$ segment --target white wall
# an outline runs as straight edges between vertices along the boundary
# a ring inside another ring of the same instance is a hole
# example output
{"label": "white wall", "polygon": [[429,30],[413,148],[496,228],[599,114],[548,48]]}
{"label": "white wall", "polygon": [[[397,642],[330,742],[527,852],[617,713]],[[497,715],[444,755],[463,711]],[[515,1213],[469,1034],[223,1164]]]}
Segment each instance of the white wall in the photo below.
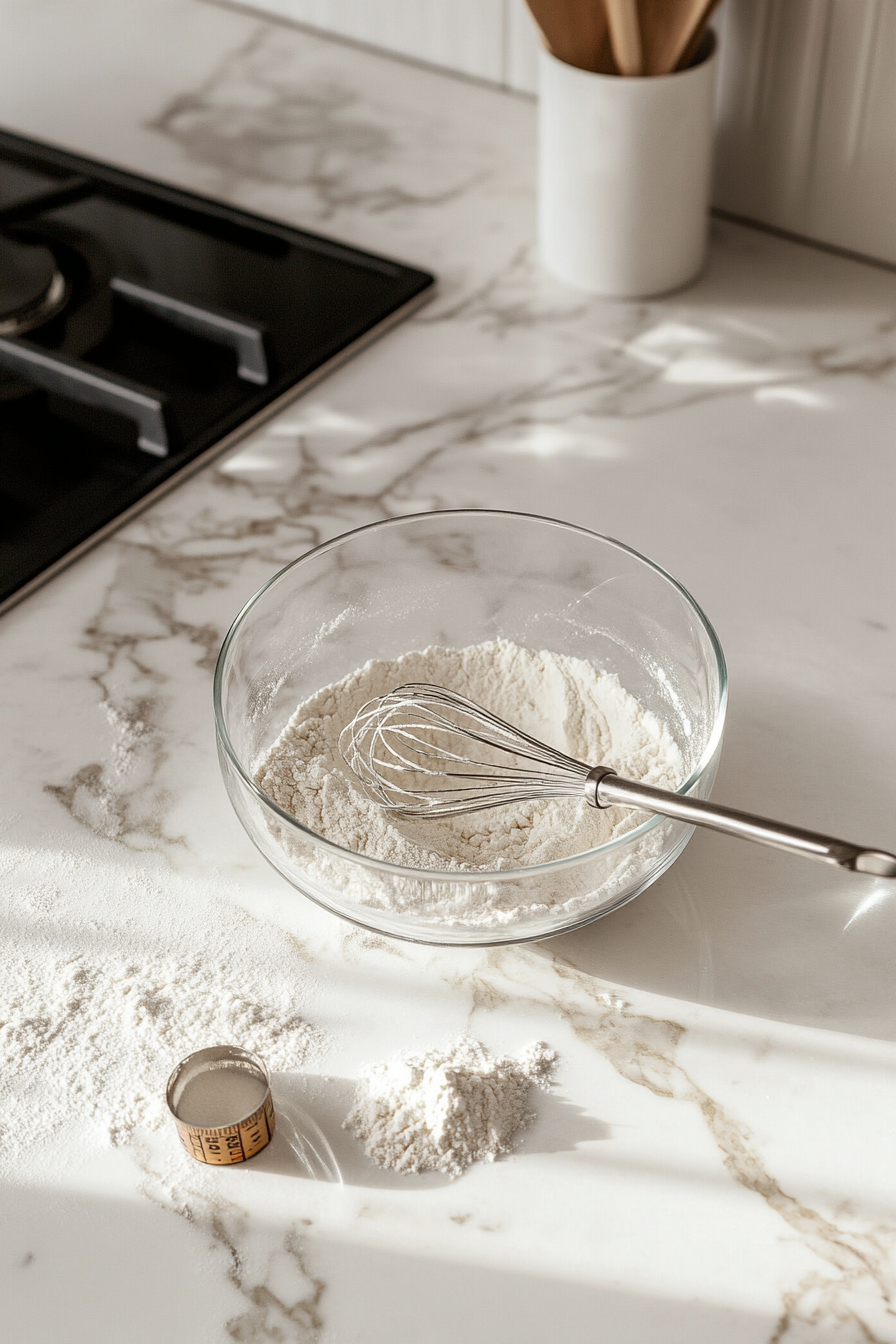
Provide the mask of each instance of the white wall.
{"label": "white wall", "polygon": [[896,0],[727,0],[723,35],[724,70],[720,86],[716,202],[728,209],[830,243],[896,262]]}
{"label": "white wall", "polygon": [[534,26],[523,0],[243,0],[260,10],[394,52],[522,91],[534,92],[537,42]]}

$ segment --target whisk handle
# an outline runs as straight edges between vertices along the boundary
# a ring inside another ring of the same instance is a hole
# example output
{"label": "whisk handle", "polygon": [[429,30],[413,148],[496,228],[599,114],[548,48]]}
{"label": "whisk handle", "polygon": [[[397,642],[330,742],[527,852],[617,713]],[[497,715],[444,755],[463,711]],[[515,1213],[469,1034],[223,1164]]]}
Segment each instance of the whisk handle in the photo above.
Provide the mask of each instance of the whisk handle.
{"label": "whisk handle", "polygon": [[746,813],[623,778],[605,767],[598,767],[589,773],[586,785],[586,796],[596,807],[605,808],[614,805],[634,807],[815,859],[855,872],[888,878],[896,878],[896,856],[885,851],[866,849],[850,843]]}

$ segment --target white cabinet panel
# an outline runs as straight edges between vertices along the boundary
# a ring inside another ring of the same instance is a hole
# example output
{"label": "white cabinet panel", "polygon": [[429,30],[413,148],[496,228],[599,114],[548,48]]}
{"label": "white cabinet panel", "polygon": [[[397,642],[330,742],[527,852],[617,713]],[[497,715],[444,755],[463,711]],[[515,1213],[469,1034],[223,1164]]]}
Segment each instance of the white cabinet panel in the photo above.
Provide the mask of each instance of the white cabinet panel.
{"label": "white cabinet panel", "polygon": [[896,262],[896,0],[727,0],[724,14],[717,150],[716,203],[732,211],[846,248]]}
{"label": "white cabinet panel", "polygon": [[499,83],[503,82],[504,50],[504,0],[243,0],[259,10],[344,36],[403,55],[453,69],[469,75]]}
{"label": "white cabinet panel", "polygon": [[719,91],[719,125],[716,196],[719,203],[742,214],[774,215],[776,225],[805,232],[812,156],[826,38],[828,0],[734,0],[725,16]]}
{"label": "white cabinet panel", "polygon": [[844,246],[896,261],[896,3],[892,0],[832,0],[827,59],[815,138],[807,232]]}

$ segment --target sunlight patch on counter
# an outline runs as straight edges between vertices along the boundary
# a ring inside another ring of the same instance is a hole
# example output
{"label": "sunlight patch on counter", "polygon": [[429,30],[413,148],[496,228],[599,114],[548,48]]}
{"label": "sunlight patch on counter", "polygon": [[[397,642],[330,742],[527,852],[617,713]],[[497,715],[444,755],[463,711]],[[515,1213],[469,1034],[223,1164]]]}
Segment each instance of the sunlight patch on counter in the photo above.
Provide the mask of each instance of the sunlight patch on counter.
{"label": "sunlight patch on counter", "polygon": [[583,459],[613,460],[625,457],[626,451],[624,445],[598,432],[591,420],[586,417],[578,417],[562,423],[536,423],[521,427],[512,437],[496,437],[488,440],[489,449],[500,453],[540,458],[567,456]]}
{"label": "sunlight patch on counter", "polygon": [[753,397],[759,404],[786,403],[810,409],[830,409],[834,404],[831,398],[827,395],[808,388],[788,385],[784,386],[763,387],[756,390]]}

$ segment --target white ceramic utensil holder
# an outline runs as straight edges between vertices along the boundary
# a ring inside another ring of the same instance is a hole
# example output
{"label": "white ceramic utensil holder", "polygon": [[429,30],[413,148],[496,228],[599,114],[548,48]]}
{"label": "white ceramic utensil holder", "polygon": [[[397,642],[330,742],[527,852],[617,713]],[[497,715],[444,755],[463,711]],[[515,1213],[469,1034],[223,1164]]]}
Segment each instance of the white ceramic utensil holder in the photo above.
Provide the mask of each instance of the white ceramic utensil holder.
{"label": "white ceramic utensil holder", "polygon": [[639,78],[596,74],[568,65],[543,50],[540,55],[539,152],[539,226],[541,257],[546,268],[562,281],[587,292],[610,297],[629,298],[661,294],[691,282],[702,268],[706,247],[712,159],[714,85],[716,62],[714,38],[709,34],[703,59],[687,70],[669,75]]}

